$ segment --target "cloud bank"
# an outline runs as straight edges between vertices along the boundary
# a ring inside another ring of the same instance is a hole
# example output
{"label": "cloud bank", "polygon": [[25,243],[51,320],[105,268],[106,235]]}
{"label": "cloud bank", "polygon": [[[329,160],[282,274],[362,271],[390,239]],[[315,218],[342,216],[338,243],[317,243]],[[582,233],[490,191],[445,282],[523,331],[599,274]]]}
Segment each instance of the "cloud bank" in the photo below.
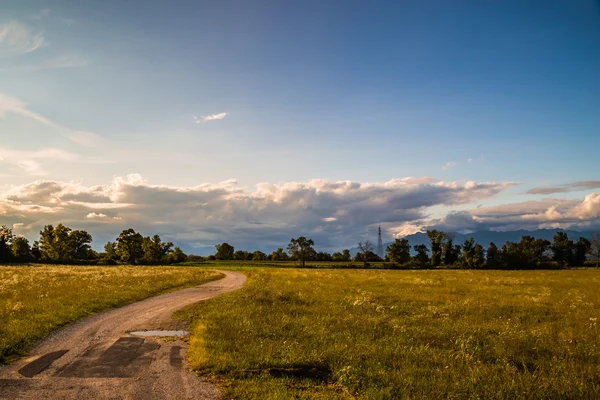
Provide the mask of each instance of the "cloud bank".
{"label": "cloud bank", "polygon": [[448,206],[466,204],[496,195],[514,184],[509,182],[446,182],[428,178],[414,178],[394,179],[386,182],[364,183],[345,181],[332,182],[318,179],[305,182],[262,183],[250,190],[239,187],[234,180],[213,184],[208,183],[190,187],[178,187],[148,184],[140,175],[133,174],[125,177],[118,177],[106,185],[86,186],[80,183],[42,180],[11,188],[0,194],[0,223],[15,227],[16,232],[35,239],[43,225],[62,222],[75,228],[89,230],[101,245],[107,240],[113,240],[121,230],[131,227],[145,234],[158,233],[175,242],[196,247],[210,246],[226,240],[240,248],[248,248],[285,246],[291,237],[303,235],[312,237],[321,249],[331,249],[350,246],[367,236],[368,232],[380,224],[391,234],[399,234],[414,226],[426,226],[429,220],[428,209],[434,206]]}

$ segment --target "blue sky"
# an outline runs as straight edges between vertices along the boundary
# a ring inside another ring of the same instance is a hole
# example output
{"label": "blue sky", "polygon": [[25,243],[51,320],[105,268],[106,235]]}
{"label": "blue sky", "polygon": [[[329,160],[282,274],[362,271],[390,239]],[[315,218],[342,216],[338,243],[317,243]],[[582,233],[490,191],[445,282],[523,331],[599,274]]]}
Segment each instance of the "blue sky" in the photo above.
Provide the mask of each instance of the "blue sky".
{"label": "blue sky", "polygon": [[[600,4],[596,1],[283,1],[52,1],[1,1],[0,35],[0,187],[5,199],[38,180],[75,184],[89,188],[99,184],[111,188],[117,178],[139,173],[145,185],[161,185],[178,191],[234,179],[247,197],[260,197],[257,183],[276,185],[315,180],[379,183],[407,177],[431,177],[445,184],[500,182],[506,186],[488,195],[418,206],[419,216],[400,224],[398,204],[388,203],[389,217],[381,217],[389,235],[438,223],[449,212],[468,212],[473,219],[476,207],[497,207],[509,204],[526,204],[519,209],[526,221],[482,228],[545,227],[551,224],[580,229],[595,226],[600,208],[598,151],[600,144]],[[0,222],[37,228],[52,217],[9,209],[6,204]],[[558,209],[565,218],[536,219],[538,225],[529,224],[539,206]],[[584,181],[589,183],[552,193],[526,194],[531,188],[565,185]],[[321,226],[262,217],[317,235]],[[373,226],[356,225],[350,235],[340,234],[335,244],[354,240]],[[180,220],[166,218],[173,228],[164,234],[174,235]],[[567,211],[567,207],[591,208],[590,214]],[[120,227],[105,224],[91,227],[112,232]],[[203,241],[206,235],[200,230],[188,240]],[[74,224],[80,223],[72,209],[66,214]],[[428,189],[431,184],[424,181],[415,190]],[[22,200],[29,205],[43,200],[29,198]],[[331,211],[332,215],[345,206],[337,205]]]}

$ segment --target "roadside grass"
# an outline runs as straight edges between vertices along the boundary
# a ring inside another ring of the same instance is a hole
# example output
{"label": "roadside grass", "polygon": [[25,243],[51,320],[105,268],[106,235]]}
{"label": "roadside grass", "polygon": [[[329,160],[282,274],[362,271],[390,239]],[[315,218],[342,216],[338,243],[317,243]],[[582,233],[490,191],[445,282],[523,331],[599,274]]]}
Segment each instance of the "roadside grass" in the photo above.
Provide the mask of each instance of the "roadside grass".
{"label": "roadside grass", "polygon": [[258,268],[243,270],[249,276],[245,288],[189,307],[176,314],[193,322],[188,358],[194,369],[213,378],[222,385],[224,398],[251,399],[331,399],[335,398],[394,399],[402,398],[577,399],[600,398],[600,273],[592,270],[563,271],[431,271],[332,270]]}
{"label": "roadside grass", "polygon": [[222,274],[207,269],[164,266],[116,266],[112,267],[84,266],[37,265],[33,266],[0,266],[0,363],[5,363],[18,356],[22,355],[38,340],[44,337],[57,328],[97,312],[147,298],[172,289],[197,285],[220,278]]}

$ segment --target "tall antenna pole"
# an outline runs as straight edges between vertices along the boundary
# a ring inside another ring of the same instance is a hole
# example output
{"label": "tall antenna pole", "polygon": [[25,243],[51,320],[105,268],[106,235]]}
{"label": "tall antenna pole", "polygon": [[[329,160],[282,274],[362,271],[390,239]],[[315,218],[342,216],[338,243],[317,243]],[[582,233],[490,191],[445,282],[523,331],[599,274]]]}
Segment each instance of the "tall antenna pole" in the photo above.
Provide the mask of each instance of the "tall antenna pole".
{"label": "tall antenna pole", "polygon": [[383,248],[382,237],[381,228],[379,225],[378,230],[378,239],[377,254],[380,258],[384,258]]}

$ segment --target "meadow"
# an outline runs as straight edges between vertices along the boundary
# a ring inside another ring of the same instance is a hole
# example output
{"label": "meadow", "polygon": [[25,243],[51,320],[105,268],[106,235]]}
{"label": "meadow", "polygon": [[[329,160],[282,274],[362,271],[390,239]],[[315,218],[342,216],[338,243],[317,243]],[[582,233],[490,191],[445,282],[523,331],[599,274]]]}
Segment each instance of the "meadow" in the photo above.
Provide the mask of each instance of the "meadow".
{"label": "meadow", "polygon": [[249,277],[245,287],[237,291],[184,309],[176,315],[193,323],[187,360],[200,374],[209,376],[222,386],[224,398],[255,399],[352,399],[444,398],[529,399],[600,398],[600,320],[600,272],[592,270],[538,271],[427,270],[423,271],[246,268],[242,270]]}
{"label": "meadow", "polygon": [[169,290],[197,285],[222,277],[220,273],[207,269],[167,266],[118,266],[112,267],[80,266],[37,265],[33,266],[0,266],[0,363],[5,363],[18,356],[23,354],[38,340],[46,336],[53,330],[94,313],[140,300]]}

